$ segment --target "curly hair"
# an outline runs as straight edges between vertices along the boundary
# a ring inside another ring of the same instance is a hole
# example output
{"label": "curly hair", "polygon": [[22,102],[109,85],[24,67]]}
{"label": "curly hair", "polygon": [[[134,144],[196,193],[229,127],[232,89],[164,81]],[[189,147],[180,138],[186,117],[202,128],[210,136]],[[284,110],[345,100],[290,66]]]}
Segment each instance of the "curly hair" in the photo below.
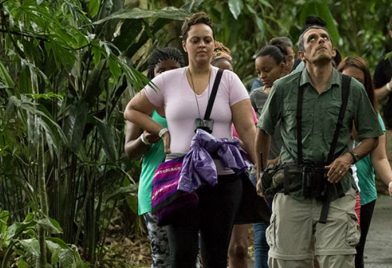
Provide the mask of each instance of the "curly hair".
{"label": "curly hair", "polygon": [[203,24],[207,25],[212,29],[213,29],[213,25],[211,20],[208,15],[204,12],[198,12],[196,13],[195,13],[186,19],[183,24],[181,30],[181,37],[184,42],[187,38],[187,36],[191,26],[198,24]]}
{"label": "curly hair", "polygon": [[212,58],[211,60],[211,64],[212,64],[218,60],[221,59],[225,59],[231,63],[232,61],[231,50],[228,48],[222,43],[218,41],[215,41],[215,45]]}
{"label": "curly hair", "polygon": [[182,68],[185,64],[184,58],[180,50],[176,48],[166,47],[164,48],[156,48],[152,53],[148,60],[148,70],[147,77],[150,79],[154,78],[154,70],[157,64],[162,61],[170,59],[175,61],[179,63]]}

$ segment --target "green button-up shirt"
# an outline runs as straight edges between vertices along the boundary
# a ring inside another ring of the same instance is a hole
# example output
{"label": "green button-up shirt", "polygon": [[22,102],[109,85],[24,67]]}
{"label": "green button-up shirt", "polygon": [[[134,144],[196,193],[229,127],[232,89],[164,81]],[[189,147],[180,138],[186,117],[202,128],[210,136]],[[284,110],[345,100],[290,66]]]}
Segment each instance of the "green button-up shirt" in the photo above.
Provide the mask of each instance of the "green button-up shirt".
{"label": "green button-up shirt", "polygon": [[[298,87],[304,87],[302,114],[302,143],[303,159],[305,162],[326,163],[336,125],[342,101],[341,87],[342,81],[342,75],[334,68],[328,89],[321,94],[311,85],[309,76],[305,68],[302,72],[294,73],[280,79],[275,82],[272,90],[263,109],[259,120],[258,127],[262,129],[270,135],[273,135],[274,127],[280,118],[281,120],[281,135],[283,140],[283,144],[280,155],[282,163],[297,162],[297,149],[296,118]],[[370,102],[366,92],[361,83],[354,79],[351,79],[349,96],[346,110],[336,147],[335,152],[345,152],[349,150],[348,144],[351,144],[351,134],[353,123],[355,124],[359,139],[368,138],[374,138],[383,134],[378,123],[376,114]],[[351,174],[347,173],[347,179],[342,180],[343,187],[346,192],[351,184]]]}

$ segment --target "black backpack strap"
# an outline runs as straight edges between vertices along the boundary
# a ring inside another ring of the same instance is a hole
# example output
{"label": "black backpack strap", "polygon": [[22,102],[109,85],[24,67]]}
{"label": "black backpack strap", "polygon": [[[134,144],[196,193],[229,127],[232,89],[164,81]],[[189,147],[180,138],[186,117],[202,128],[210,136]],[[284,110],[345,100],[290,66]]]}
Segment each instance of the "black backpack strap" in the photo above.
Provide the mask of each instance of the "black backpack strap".
{"label": "black backpack strap", "polygon": [[[334,153],[338,138],[340,131],[343,126],[343,121],[345,113],[347,106],[350,89],[351,77],[344,75],[342,75],[342,89],[341,87],[342,102],[339,113],[334,135],[333,138],[327,160],[327,164],[329,164],[333,161],[334,157]],[[326,200],[323,201],[319,222],[322,223],[326,223],[328,215],[330,204],[330,200],[329,196],[331,191],[334,190],[337,195],[339,191],[342,192],[342,187],[340,182],[335,185],[331,184],[332,183],[327,182],[327,193]]]}
{"label": "black backpack strap", "polygon": [[209,98],[205,114],[204,119],[205,120],[209,120],[212,109],[215,99],[220,82],[224,69],[219,69],[215,78],[215,79],[210,97]]}

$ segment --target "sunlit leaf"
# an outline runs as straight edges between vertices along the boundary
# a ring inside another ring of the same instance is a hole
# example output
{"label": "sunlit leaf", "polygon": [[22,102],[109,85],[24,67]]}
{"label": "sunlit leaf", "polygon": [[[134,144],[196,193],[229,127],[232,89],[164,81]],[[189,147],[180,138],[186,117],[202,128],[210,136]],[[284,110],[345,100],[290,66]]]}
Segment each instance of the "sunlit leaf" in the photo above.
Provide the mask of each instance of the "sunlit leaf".
{"label": "sunlit leaf", "polygon": [[35,257],[38,257],[40,253],[40,249],[39,244],[37,239],[26,239],[22,240],[19,240],[19,244],[22,246],[24,250],[30,254]]}
{"label": "sunlit leaf", "polygon": [[9,73],[6,67],[0,61],[0,81],[3,85],[3,87],[12,88],[14,87],[14,82]]}
{"label": "sunlit leaf", "polygon": [[19,258],[17,261],[17,267],[20,268],[28,268],[30,267],[26,261],[22,258]]}
{"label": "sunlit leaf", "polygon": [[89,14],[91,17],[95,17],[97,15],[100,8],[100,2],[102,1],[98,0],[89,0],[88,5],[88,10]]}
{"label": "sunlit leaf", "polygon": [[60,234],[63,232],[59,224],[56,220],[48,218],[44,217],[46,218],[39,219],[37,223],[45,230],[49,232],[51,234]]}
{"label": "sunlit leaf", "polygon": [[130,19],[153,18],[162,18],[176,20],[182,20],[186,18],[189,14],[189,13],[182,9],[177,8],[173,7],[166,7],[159,10],[144,10],[139,8],[135,8],[130,10],[122,10],[111,15],[103,19],[94,22],[94,24],[100,24],[107,21],[115,19]]}
{"label": "sunlit leaf", "polygon": [[237,19],[238,17],[241,13],[243,6],[243,1],[241,0],[229,0],[228,5],[229,5],[229,9],[234,18]]}
{"label": "sunlit leaf", "polygon": [[112,75],[114,80],[117,81],[122,72],[121,67],[118,62],[116,57],[109,57],[109,62],[108,60],[109,68],[109,69]]}

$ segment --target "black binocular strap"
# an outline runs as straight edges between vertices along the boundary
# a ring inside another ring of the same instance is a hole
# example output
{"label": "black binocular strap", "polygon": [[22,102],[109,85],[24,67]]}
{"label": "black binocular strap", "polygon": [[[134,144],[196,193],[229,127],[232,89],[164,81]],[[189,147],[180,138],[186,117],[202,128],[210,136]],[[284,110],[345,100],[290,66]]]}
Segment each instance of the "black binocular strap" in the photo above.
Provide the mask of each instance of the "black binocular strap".
{"label": "black binocular strap", "polygon": [[211,93],[210,97],[209,98],[206,110],[204,117],[204,120],[209,120],[212,109],[215,99],[220,82],[224,69],[219,69],[215,78],[215,79]]}
{"label": "black binocular strap", "polygon": [[[335,149],[341,128],[343,127],[343,122],[344,116],[347,106],[350,89],[351,78],[345,75],[342,75],[342,87],[341,89],[342,101],[334,134],[331,144],[327,160],[328,165],[333,161]],[[297,131],[297,159],[298,165],[303,165],[302,140],[302,107],[303,99],[304,87],[299,87],[299,90],[297,100],[297,111],[296,115],[297,125],[296,129]],[[327,182],[327,197],[323,204],[321,211],[319,222],[322,223],[326,223],[330,204],[330,200],[328,192],[332,190],[332,187],[336,191],[341,190],[342,185],[339,183],[336,185]],[[335,186],[336,187],[341,188],[336,190]]]}

